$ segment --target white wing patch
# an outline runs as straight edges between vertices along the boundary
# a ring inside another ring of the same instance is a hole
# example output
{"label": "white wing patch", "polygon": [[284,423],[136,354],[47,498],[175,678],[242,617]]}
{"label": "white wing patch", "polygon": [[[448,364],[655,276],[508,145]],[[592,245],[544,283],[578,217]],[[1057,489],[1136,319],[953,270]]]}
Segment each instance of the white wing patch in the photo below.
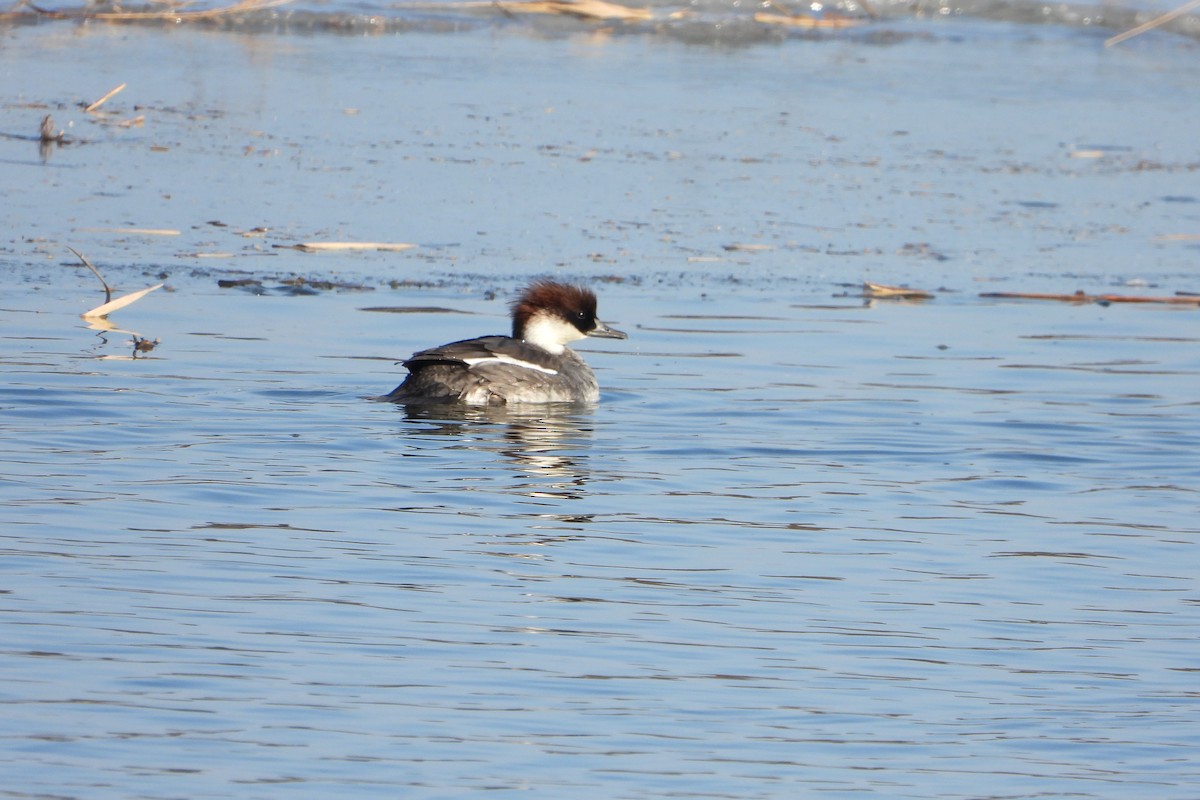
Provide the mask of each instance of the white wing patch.
{"label": "white wing patch", "polygon": [[479,358],[468,358],[462,359],[470,368],[480,364],[497,363],[502,363],[533,370],[550,375],[558,375],[557,370],[550,369],[533,363],[524,361],[504,354],[495,354],[497,355]]}

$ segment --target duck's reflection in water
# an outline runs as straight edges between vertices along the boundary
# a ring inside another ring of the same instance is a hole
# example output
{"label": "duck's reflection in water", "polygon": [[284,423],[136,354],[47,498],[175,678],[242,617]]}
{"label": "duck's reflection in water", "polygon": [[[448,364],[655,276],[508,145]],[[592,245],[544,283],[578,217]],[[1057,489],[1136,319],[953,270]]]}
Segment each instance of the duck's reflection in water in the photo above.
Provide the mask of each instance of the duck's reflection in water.
{"label": "duck's reflection in water", "polygon": [[510,489],[515,493],[530,497],[578,498],[582,496],[589,476],[588,454],[591,444],[594,424],[591,406],[574,404],[542,404],[526,406],[476,406],[415,404],[402,407],[407,422],[415,424],[406,427],[408,435],[423,449],[437,447],[460,452],[464,450],[503,455],[518,480]]}

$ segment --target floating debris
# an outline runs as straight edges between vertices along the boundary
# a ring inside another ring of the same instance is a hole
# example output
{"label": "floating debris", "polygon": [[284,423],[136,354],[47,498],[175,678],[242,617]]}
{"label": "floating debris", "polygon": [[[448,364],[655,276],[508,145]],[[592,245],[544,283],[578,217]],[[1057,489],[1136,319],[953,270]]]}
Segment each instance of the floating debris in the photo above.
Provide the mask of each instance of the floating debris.
{"label": "floating debris", "polygon": [[883,285],[867,282],[863,283],[863,296],[878,299],[931,299],[935,296],[928,291],[906,287],[899,287]]}
{"label": "floating debris", "polygon": [[[563,15],[591,21],[614,22],[645,22],[654,19],[653,9],[632,7],[603,0],[523,0],[519,2],[504,2],[500,0],[465,0],[461,2],[415,2],[397,4],[396,9],[428,9],[440,12],[457,10],[464,11],[498,11],[507,15],[530,14]],[[827,13],[821,16],[793,13],[775,3],[770,3],[782,13],[760,12],[752,17],[757,23],[807,29],[831,28],[836,30],[860,23],[856,19]],[[690,18],[695,12],[685,8],[666,13],[665,18],[674,20]]]}
{"label": "floating debris", "polygon": [[249,277],[239,278],[218,279],[217,283],[220,288],[241,288],[250,290],[257,294],[271,293],[290,295],[311,295],[326,291],[348,291],[367,292],[374,291],[375,287],[361,283],[308,278],[303,275],[285,278],[276,277],[268,278],[276,284],[268,288],[262,279]]}
{"label": "floating debris", "polygon": [[821,17],[793,14],[778,14],[767,12],[756,12],[753,17],[754,21],[762,24],[809,29],[841,29],[861,24],[859,20],[838,15],[828,15]]}
{"label": "floating debris", "polygon": [[732,243],[721,246],[728,252],[761,252],[774,250],[773,246],[765,244],[749,243]]}
{"label": "floating debris", "polygon": [[65,131],[60,130],[56,133],[53,119],[51,115],[46,115],[42,120],[39,131],[39,141],[43,143],[52,143],[65,144]]}
{"label": "floating debris", "polygon": [[471,314],[472,312],[451,308],[434,306],[373,306],[357,309],[364,312],[372,312],[406,314]]}
{"label": "floating debris", "polygon": [[497,2],[493,4],[502,11],[509,13],[527,13],[560,14],[595,20],[645,21],[652,18],[652,11],[644,8],[634,8],[601,0],[528,0],[527,2],[511,3]]}
{"label": "floating debris", "polygon": [[160,6],[128,11],[121,9],[120,5],[115,3],[111,5],[112,10],[105,11],[84,9],[78,10],[66,10],[46,9],[31,4],[27,6],[40,16],[56,19],[76,19],[110,21],[143,21],[154,20],[169,21],[178,23],[216,19],[225,16],[272,8],[286,4],[291,0],[241,0],[233,5],[209,9],[195,10],[182,10],[186,3],[180,3],[170,6],[165,11]]}
{"label": "floating debris", "polygon": [[896,251],[897,255],[924,258],[940,262],[949,260],[949,257],[933,248],[929,243],[923,242],[906,243]]}
{"label": "floating debris", "polygon": [[108,317],[111,313],[135,302],[151,292],[161,288],[165,284],[161,283],[135,292],[120,296],[90,310],[81,315],[85,319]]}
{"label": "floating debris", "polygon": [[291,245],[272,245],[278,249],[292,249],[304,252],[334,252],[364,250],[391,251],[402,251],[418,246],[410,243],[351,242],[308,242]]}
{"label": "floating debris", "polygon": [[293,278],[284,279],[279,282],[284,286],[315,291],[329,291],[333,290],[344,291],[374,291],[374,287],[359,283],[325,280],[314,280],[300,276]]}
{"label": "floating debris", "polygon": [[147,236],[180,236],[182,231],[174,229],[138,228],[129,227],[131,228],[91,228],[81,229],[85,232],[114,233],[129,234]]}
{"label": "floating debris", "polygon": [[122,83],[114,88],[97,100],[90,104],[84,107],[85,113],[91,113],[95,111],[107,101],[126,88],[127,83]]}
{"label": "floating debris", "polygon": [[[111,288],[97,269],[78,251],[68,246],[69,250],[77,256],[81,262],[85,266],[100,280],[105,292],[106,302],[82,314],[82,319],[86,321],[89,328],[103,332],[123,332],[132,335],[133,358],[137,358],[139,353],[149,353],[160,344],[158,339],[151,340],[132,331],[123,331],[107,319],[109,314],[133,303],[151,292],[163,287],[162,283],[128,294],[113,298]],[[101,356],[105,359],[120,358],[125,357]]]}
{"label": "floating debris", "polygon": [[154,350],[161,342],[157,339],[151,340],[139,336],[135,334],[132,340],[133,351],[132,358],[138,358],[139,353],[148,353]]}
{"label": "floating debris", "polygon": [[995,299],[1018,299],[1041,300],[1076,303],[1097,303],[1105,305],[1115,303],[1139,303],[1162,304],[1200,305],[1200,295],[1183,292],[1178,292],[1172,296],[1135,296],[1108,294],[1090,295],[1081,291],[1069,294],[1010,292],[995,292],[981,293],[979,297]]}
{"label": "floating debris", "polygon": [[1131,29],[1111,37],[1105,41],[1105,47],[1111,47],[1122,42],[1162,25],[1200,6],[1200,0],[1190,0],[1186,3]]}
{"label": "floating debris", "polygon": [[601,0],[524,0],[520,2],[503,2],[499,0],[466,0],[462,2],[419,2],[398,4],[397,8],[420,9],[433,9],[440,12],[458,10],[500,11],[505,14],[552,14],[570,16],[588,20],[637,22],[650,20],[653,16],[653,11],[643,8],[635,8]]}

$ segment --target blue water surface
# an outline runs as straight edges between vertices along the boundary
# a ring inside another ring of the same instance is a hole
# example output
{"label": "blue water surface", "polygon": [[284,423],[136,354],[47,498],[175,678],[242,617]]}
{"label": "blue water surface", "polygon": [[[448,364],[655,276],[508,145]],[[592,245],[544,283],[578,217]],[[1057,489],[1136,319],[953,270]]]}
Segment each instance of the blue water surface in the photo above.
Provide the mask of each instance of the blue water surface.
{"label": "blue water surface", "polygon": [[[545,38],[511,30],[363,38],[52,25],[6,32],[0,75],[38,75],[9,85],[0,108],[9,233],[0,244],[0,571],[2,798],[575,797],[1193,798],[1200,784],[1196,662],[1200,349],[1194,304],[1018,301],[980,295],[998,291],[1160,297],[1195,290],[1195,54],[1163,37],[1113,52],[1091,34],[965,23],[886,43],[840,38],[731,49],[559,31]],[[420,347],[507,328],[506,302],[529,277],[549,274],[595,287],[602,317],[631,338],[581,345],[604,388],[598,407],[422,411],[371,401],[403,378],[396,362]],[[120,292],[167,284],[95,328],[78,316],[104,297],[67,245],[81,251]],[[305,241],[413,242],[412,249],[314,255],[290,249]],[[48,112],[79,141],[41,153],[24,135]],[[864,301],[862,280],[927,288],[928,301]],[[73,105],[129,82],[100,118]],[[134,337],[160,343],[133,358]]]}

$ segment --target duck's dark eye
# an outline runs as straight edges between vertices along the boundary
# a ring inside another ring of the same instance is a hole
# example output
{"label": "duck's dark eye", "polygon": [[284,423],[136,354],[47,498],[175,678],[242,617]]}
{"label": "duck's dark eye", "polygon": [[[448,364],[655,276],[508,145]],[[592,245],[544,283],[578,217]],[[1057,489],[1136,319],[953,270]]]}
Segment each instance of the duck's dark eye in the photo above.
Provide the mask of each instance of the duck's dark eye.
{"label": "duck's dark eye", "polygon": [[585,311],[580,310],[576,312],[576,318],[582,321],[586,321],[587,315]]}

